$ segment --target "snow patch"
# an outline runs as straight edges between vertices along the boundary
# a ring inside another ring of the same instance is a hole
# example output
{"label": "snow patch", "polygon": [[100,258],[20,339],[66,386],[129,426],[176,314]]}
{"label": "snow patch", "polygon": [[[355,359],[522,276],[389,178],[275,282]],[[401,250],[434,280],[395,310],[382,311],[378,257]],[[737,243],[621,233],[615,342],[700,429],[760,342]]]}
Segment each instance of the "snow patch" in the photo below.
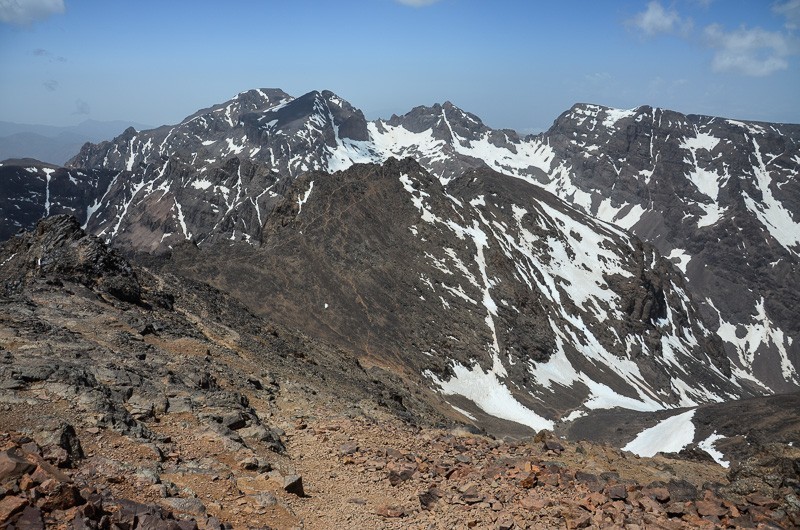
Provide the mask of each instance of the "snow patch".
{"label": "snow patch", "polygon": [[309,187],[302,198],[298,199],[298,216],[302,210],[302,206],[306,203],[313,189],[314,183],[312,180],[309,185]]}
{"label": "snow patch", "polygon": [[720,465],[725,468],[729,468],[731,462],[724,460],[724,454],[717,450],[714,446],[717,441],[726,437],[717,434],[715,430],[709,437],[699,443],[698,447],[708,453]]}
{"label": "snow patch", "polygon": [[671,261],[685,274],[686,274],[688,264],[691,260],[692,256],[687,253],[684,249],[674,248],[667,257]]}
{"label": "snow patch", "polygon": [[537,414],[520,403],[515,399],[508,388],[500,382],[496,373],[492,371],[486,372],[477,364],[470,369],[458,363],[454,363],[453,369],[455,376],[448,381],[442,381],[429,371],[424,372],[440,387],[442,393],[446,395],[460,395],[474,402],[476,406],[488,414],[503,419],[516,422],[527,426],[537,431],[544,429],[552,430],[554,426],[553,422]]}
{"label": "snow patch", "polygon": [[629,451],[642,457],[651,457],[660,452],[668,453],[678,452],[694,441],[695,429],[692,419],[695,413],[695,408],[688,411],[663,420],[653,427],[644,430],[633,440],[626,445],[622,450]]}
{"label": "snow patch", "polygon": [[200,179],[191,183],[192,187],[198,190],[206,190],[214,184],[210,181],[206,179]]}

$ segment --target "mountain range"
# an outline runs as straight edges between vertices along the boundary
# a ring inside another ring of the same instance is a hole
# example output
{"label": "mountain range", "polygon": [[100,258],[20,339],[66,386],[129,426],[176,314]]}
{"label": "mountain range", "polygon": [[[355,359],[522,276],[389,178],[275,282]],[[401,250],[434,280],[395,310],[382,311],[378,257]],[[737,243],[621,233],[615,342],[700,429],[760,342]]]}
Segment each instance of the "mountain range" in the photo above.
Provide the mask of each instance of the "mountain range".
{"label": "mountain range", "polygon": [[27,124],[0,121],[0,160],[8,158],[32,158],[45,162],[58,165],[63,164],[75,155],[82,145],[88,141],[96,142],[116,135],[128,127],[149,128],[148,126],[124,121],[107,121],[85,120],[79,124],[71,126],[51,126]]}
{"label": "mountain range", "polygon": [[128,252],[159,256],[153,264],[199,277],[238,297],[253,310],[351,351],[363,362],[438,393],[460,417],[484,426],[503,420],[537,430],[605,408],[620,407],[643,411],[723,401],[759,394],[797,390],[800,363],[798,281],[800,126],[749,122],[690,115],[645,106],[627,111],[579,103],[558,117],[546,133],[527,136],[487,127],[480,119],[448,102],[369,122],[360,111],[328,90],[294,97],[276,88],[246,91],[227,102],[197,112],[176,125],[141,131],[130,128],[112,140],[86,145],[62,168],[29,161],[5,161],[2,166],[4,237],[46,215],[72,213],[89,232]]}

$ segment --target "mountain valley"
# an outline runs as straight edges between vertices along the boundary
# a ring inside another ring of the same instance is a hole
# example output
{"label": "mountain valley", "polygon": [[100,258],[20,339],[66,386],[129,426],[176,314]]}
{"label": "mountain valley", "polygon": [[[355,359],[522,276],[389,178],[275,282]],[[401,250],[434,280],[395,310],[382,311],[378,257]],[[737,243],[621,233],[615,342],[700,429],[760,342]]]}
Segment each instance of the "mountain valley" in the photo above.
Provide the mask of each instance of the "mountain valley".
{"label": "mountain valley", "polygon": [[[447,528],[468,520],[480,527],[604,526],[655,527],[718,525],[798,524],[800,313],[798,266],[800,247],[800,125],[757,123],[690,115],[644,106],[629,111],[576,103],[539,136],[494,129],[449,102],[374,121],[329,90],[293,97],[278,89],[258,89],[202,110],[175,125],[140,131],[131,128],[112,140],[86,145],[63,168],[29,159],[0,162],[0,218],[2,299],[0,411],[7,449],[30,436],[47,455],[46,424],[70,423],[92,456],[61,464],[108,499],[130,498],[195,518],[175,524],[324,528],[333,526]],[[191,474],[213,477],[207,490],[192,489]],[[125,463],[125,450],[142,456],[135,464]],[[126,475],[126,464],[136,481],[107,479]],[[290,483],[302,475],[307,491]],[[43,518],[65,515],[39,508]]]}

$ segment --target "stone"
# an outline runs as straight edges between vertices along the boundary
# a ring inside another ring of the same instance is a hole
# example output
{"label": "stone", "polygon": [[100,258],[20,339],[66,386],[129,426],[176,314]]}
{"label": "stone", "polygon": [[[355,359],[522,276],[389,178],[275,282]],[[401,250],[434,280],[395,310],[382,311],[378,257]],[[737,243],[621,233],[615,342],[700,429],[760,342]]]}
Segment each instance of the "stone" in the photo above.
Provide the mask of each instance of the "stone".
{"label": "stone", "polygon": [[283,488],[286,492],[294,494],[300,497],[304,497],[305,495],[303,484],[302,477],[298,475],[288,475],[283,478]]}
{"label": "stone", "polygon": [[163,499],[162,502],[172,510],[177,512],[184,513],[195,516],[201,516],[206,514],[206,507],[200,499],[196,498],[177,498],[171,498]]}
{"label": "stone", "polygon": [[25,498],[14,496],[6,496],[0,500],[0,525],[3,525],[9,521],[12,517],[15,514],[22,510],[28,503]]}
{"label": "stone", "polygon": [[422,493],[418,494],[418,498],[423,509],[429,510],[443,495],[439,489],[434,487],[429,489]]}
{"label": "stone", "polygon": [[36,466],[23,457],[16,448],[10,448],[0,452],[0,484],[9,480],[16,479],[34,470]]}
{"label": "stone", "polygon": [[625,484],[616,484],[607,487],[606,492],[608,496],[611,500],[624,500],[628,498],[628,494]]}
{"label": "stone", "polygon": [[76,486],[70,483],[61,482],[55,479],[48,479],[39,486],[38,491],[44,496],[36,503],[43,511],[61,510],[65,510],[79,505],[85,502]]}
{"label": "stone", "polygon": [[397,518],[404,517],[406,514],[403,508],[398,506],[390,505],[381,505],[376,509],[375,513],[380,516],[387,518]]}
{"label": "stone", "polygon": [[339,448],[339,454],[343,456],[347,456],[352,455],[359,451],[359,445],[355,442],[350,441],[341,445]]}
{"label": "stone", "polygon": [[719,502],[711,500],[699,500],[695,502],[695,506],[699,515],[704,516],[713,516],[720,517],[727,514],[728,510]]}
{"label": "stone", "polygon": [[28,505],[24,508],[21,515],[16,519],[15,524],[16,530],[44,530],[45,528],[42,511],[37,507]]}

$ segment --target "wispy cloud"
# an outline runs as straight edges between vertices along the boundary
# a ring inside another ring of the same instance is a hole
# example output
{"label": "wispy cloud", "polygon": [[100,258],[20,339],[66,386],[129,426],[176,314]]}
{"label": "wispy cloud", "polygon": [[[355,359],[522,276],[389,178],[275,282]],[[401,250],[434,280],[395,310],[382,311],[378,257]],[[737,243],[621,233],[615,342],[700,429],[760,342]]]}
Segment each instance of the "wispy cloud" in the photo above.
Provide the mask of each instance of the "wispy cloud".
{"label": "wispy cloud", "polygon": [[413,7],[422,7],[426,6],[431,5],[440,1],[441,0],[394,0],[401,4]]}
{"label": "wispy cloud", "polygon": [[47,50],[45,49],[40,48],[33,50],[32,55],[49,59],[50,62],[65,62],[68,60],[64,57],[60,56],[56,56]]}
{"label": "wispy cloud", "polygon": [[46,90],[52,92],[56,91],[59,86],[59,85],[58,81],[54,79],[46,80],[43,84]]}
{"label": "wispy cloud", "polygon": [[645,11],[638,13],[627,21],[627,25],[636,29],[648,36],[654,36],[660,34],[679,33],[684,34],[689,32],[692,27],[692,23],[691,19],[681,17],[675,9],[665,9],[659,1],[652,1],[647,4]]}
{"label": "wispy cloud", "polygon": [[37,21],[43,20],[53,15],[64,13],[65,9],[64,0],[0,0],[0,22],[21,26],[27,26]]}
{"label": "wispy cloud", "polygon": [[709,46],[715,50],[714,56],[712,60],[712,69],[717,72],[732,72],[756,77],[769,75],[788,68],[788,58],[793,52],[792,38],[784,33],[768,31],[761,28],[755,28],[749,29],[744,27],[731,31],[725,31],[719,24],[713,24],[705,28],[704,35]]}
{"label": "wispy cloud", "polygon": [[[665,8],[659,0],[653,0],[648,3],[646,9],[625,21],[626,25],[649,37],[661,34],[669,34],[698,43],[712,52],[711,69],[719,73],[733,73],[747,76],[764,77],[789,68],[789,58],[800,51],[800,46],[794,30],[800,27],[800,0],[786,0],[772,4],[772,11],[786,19],[785,30],[768,30],[760,27],[748,28],[744,25],[731,31],[720,24],[710,24],[700,31],[695,29],[691,18],[682,16],[674,7]],[[713,0],[693,0],[698,7],[708,8]]]}
{"label": "wispy cloud", "polygon": [[786,18],[786,28],[792,30],[800,28],[800,0],[790,0],[785,2],[776,4],[772,7],[772,11]]}
{"label": "wispy cloud", "polygon": [[72,113],[78,115],[86,115],[90,114],[90,107],[88,103],[81,99],[75,101],[76,106],[76,110]]}

